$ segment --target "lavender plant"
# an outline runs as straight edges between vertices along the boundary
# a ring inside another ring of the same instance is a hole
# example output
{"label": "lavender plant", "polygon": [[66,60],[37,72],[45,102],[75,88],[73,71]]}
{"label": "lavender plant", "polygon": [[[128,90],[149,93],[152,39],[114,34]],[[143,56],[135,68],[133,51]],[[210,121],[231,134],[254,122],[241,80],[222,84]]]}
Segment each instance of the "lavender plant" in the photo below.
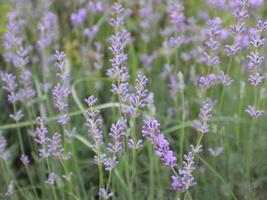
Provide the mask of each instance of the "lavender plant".
{"label": "lavender plant", "polygon": [[52,1],[11,0],[0,2],[0,46],[0,83],[1,87],[0,104],[0,199],[70,200],[97,199],[105,200],[112,199],[162,199],[213,199],[219,200],[232,199],[266,199],[266,133],[266,44],[267,25],[266,16],[266,3],[262,0],[208,0],[202,1],[184,0],[152,0],[120,1],[92,0]]}

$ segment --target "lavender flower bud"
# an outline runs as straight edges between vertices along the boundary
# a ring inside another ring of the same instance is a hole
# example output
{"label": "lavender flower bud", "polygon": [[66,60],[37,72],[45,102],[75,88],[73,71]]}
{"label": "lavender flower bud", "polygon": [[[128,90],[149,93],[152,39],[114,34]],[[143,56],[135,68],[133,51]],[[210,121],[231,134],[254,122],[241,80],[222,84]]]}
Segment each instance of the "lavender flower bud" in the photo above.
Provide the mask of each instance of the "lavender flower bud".
{"label": "lavender flower bud", "polygon": [[45,183],[50,185],[54,185],[57,179],[58,179],[58,175],[53,172],[54,173],[50,173],[47,180],[46,179]]}
{"label": "lavender flower bud", "polygon": [[257,119],[263,116],[264,112],[265,111],[259,110],[258,110],[253,106],[249,105],[245,110],[246,114],[247,113],[253,118]]}

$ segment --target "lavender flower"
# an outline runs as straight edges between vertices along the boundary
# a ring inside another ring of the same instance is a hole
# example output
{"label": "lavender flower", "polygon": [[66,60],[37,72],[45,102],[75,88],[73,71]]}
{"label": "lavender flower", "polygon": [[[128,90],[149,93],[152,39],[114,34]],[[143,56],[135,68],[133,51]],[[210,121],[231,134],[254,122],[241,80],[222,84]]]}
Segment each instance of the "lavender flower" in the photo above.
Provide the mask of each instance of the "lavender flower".
{"label": "lavender flower", "polygon": [[213,105],[210,100],[208,100],[208,99],[204,101],[202,106],[200,110],[199,117],[201,119],[200,121],[196,120],[194,121],[194,125],[195,129],[201,133],[205,133],[209,132],[209,128],[208,121],[212,118],[212,114],[211,113],[213,109]]}
{"label": "lavender flower", "polygon": [[111,158],[106,158],[104,161],[105,170],[107,171],[111,171],[118,163],[116,156],[115,156]]}
{"label": "lavender flower", "polygon": [[30,165],[29,164],[30,162],[28,156],[24,154],[22,154],[20,158],[20,159],[24,166]]}
{"label": "lavender flower", "polygon": [[100,117],[99,116],[100,111],[98,109],[94,109],[93,107],[97,101],[97,99],[93,96],[91,96],[87,98],[86,97],[85,101],[87,104],[89,108],[88,107],[87,114],[88,116],[86,124],[85,124],[88,128],[88,132],[89,136],[93,139],[94,142],[93,147],[93,151],[94,149],[97,153],[100,149],[101,145],[103,145],[103,134],[99,127],[100,126],[102,122]]}
{"label": "lavender flower", "polygon": [[68,108],[68,104],[66,100],[67,97],[69,96],[70,92],[69,88],[63,86],[59,83],[58,82],[53,91],[53,97],[56,108],[57,108],[61,111],[63,111],[67,109]]}
{"label": "lavender flower", "polygon": [[55,184],[57,179],[58,179],[58,175],[53,172],[54,173],[50,173],[47,180],[44,182],[49,185],[54,185]]}
{"label": "lavender flower", "polygon": [[10,153],[6,150],[7,146],[7,141],[4,136],[3,137],[1,130],[0,133],[0,160],[6,160],[10,157]]}
{"label": "lavender flower", "polygon": [[173,155],[173,151],[170,149],[168,141],[165,139],[164,135],[160,133],[159,126],[160,125],[157,120],[153,119],[151,120],[144,121],[144,124],[142,129],[142,133],[145,137],[149,138],[154,146],[156,155],[163,161],[166,166],[168,166],[172,167],[176,165],[176,161],[177,161],[176,157]]}
{"label": "lavender flower", "polygon": [[219,81],[225,86],[228,87],[232,85],[233,81],[231,78],[222,71],[221,72],[219,77]]}
{"label": "lavender flower", "polygon": [[57,133],[55,133],[52,137],[52,138],[48,140],[47,144],[48,150],[47,149],[48,155],[52,156],[59,157],[59,158],[63,156],[64,150],[61,143],[61,135]]}
{"label": "lavender flower", "polygon": [[199,78],[199,87],[203,89],[207,89],[212,87],[213,86],[217,83],[217,77],[216,75],[212,73],[213,74],[211,74],[207,76],[203,76]]}
{"label": "lavender flower", "polygon": [[128,110],[128,113],[133,116],[136,117],[138,116],[138,109],[142,109],[146,107],[147,105],[148,90],[145,87],[147,83],[148,79],[146,77],[139,74],[136,80],[136,84],[134,93],[130,94],[129,93],[128,100],[131,106]]}
{"label": "lavender flower", "polygon": [[114,143],[113,144],[111,143],[108,144],[108,150],[113,153],[117,153],[121,151],[122,151],[122,139],[126,134],[126,120],[122,119],[115,124],[112,124],[109,135],[112,139]]}
{"label": "lavender flower", "polygon": [[256,29],[260,32],[262,32],[267,31],[267,21],[263,22],[262,20],[259,20],[257,24]]}
{"label": "lavender flower", "polygon": [[115,94],[117,94],[119,98],[122,102],[126,101],[127,97],[126,98],[128,91],[128,83],[126,82],[129,78],[128,70],[125,65],[126,65],[127,61],[127,55],[123,53],[124,49],[131,40],[130,35],[127,31],[123,30],[122,26],[124,23],[123,8],[120,3],[116,3],[112,5],[112,12],[111,12],[113,16],[109,21],[110,24],[118,30],[115,34],[111,36],[109,40],[110,40],[111,45],[110,45],[109,49],[114,56],[111,60],[112,68],[107,70],[107,74],[108,76],[116,79],[117,83],[113,83],[111,91]]}
{"label": "lavender flower", "polygon": [[65,115],[60,116],[58,120],[57,121],[59,124],[63,126],[64,125],[66,125],[70,118],[67,114],[63,114]]}
{"label": "lavender flower", "polygon": [[39,127],[36,128],[35,132],[34,136],[35,134],[35,141],[40,144],[42,145],[47,144],[48,140],[47,133],[48,135],[48,131],[47,127],[45,127],[46,118],[40,117],[39,116],[36,120],[39,126]]}
{"label": "lavender flower", "polygon": [[129,148],[134,149],[141,149],[143,146],[143,141],[141,140],[139,140],[136,142],[135,143],[133,139],[129,139],[128,144]]}
{"label": "lavender flower", "polygon": [[98,195],[105,200],[111,199],[113,194],[111,193],[107,193],[109,192],[105,190],[107,189],[101,187],[99,190]]}
{"label": "lavender flower", "polygon": [[95,155],[94,158],[95,163],[100,166],[100,165],[104,164],[104,163],[106,160],[107,159],[106,154],[102,154],[100,155]]}
{"label": "lavender flower", "polygon": [[58,34],[58,20],[57,15],[49,11],[48,12],[44,12],[44,14],[41,19],[38,25],[39,35],[38,41],[37,42],[37,46],[41,49],[43,49],[50,46],[53,41],[57,38]]}
{"label": "lavender flower", "polygon": [[9,115],[11,119],[12,119],[17,122],[21,120],[24,116],[24,115],[20,109],[19,111],[14,114],[15,115],[11,114]]}
{"label": "lavender flower", "polygon": [[245,112],[249,114],[252,118],[257,118],[255,119],[262,117],[264,113],[265,112],[261,110],[257,110],[254,106],[249,105],[245,110]]}
{"label": "lavender flower", "polygon": [[70,17],[71,22],[73,26],[80,26],[85,20],[87,16],[87,12],[85,8],[81,8],[76,12],[78,13],[72,13]]}
{"label": "lavender flower", "polygon": [[184,155],[183,167],[179,170],[179,173],[180,177],[174,176],[172,176],[172,185],[173,189],[178,190],[181,192],[185,192],[187,190],[191,187],[197,184],[196,183],[194,180],[194,176],[193,178],[192,174],[195,169],[194,156],[195,155],[191,152],[190,152],[186,155]]}
{"label": "lavender flower", "polygon": [[251,74],[249,75],[249,79],[248,79],[250,84],[254,87],[255,87],[259,85],[263,82],[264,76],[260,76],[260,74],[258,73],[254,73],[256,74]]}
{"label": "lavender flower", "polygon": [[20,97],[19,93],[16,92],[16,86],[17,88],[16,80],[16,76],[12,75],[14,74],[8,73],[0,73],[0,77],[3,83],[3,89],[7,91],[8,93],[8,101],[12,103],[12,104],[16,103],[19,99]]}

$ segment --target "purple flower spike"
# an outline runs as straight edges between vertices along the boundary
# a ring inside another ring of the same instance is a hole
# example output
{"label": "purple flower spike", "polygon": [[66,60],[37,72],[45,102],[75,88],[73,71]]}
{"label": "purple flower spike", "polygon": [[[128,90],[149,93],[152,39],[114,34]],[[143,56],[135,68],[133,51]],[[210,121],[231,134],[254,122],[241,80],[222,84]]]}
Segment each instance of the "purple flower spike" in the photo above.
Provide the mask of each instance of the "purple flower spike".
{"label": "purple flower spike", "polygon": [[29,165],[30,162],[28,156],[23,154],[24,155],[21,155],[20,159],[24,166],[25,164],[25,166]]}
{"label": "purple flower spike", "polygon": [[58,179],[58,175],[54,173],[50,173],[52,174],[49,174],[48,178],[45,182],[45,183],[50,185],[54,185],[57,179]]}
{"label": "purple flower spike", "polygon": [[156,155],[163,161],[166,166],[170,166],[171,167],[176,166],[176,162],[177,160],[175,156],[173,155],[173,151],[170,149],[168,141],[165,139],[164,135],[160,133],[159,126],[160,124],[155,119],[153,120],[154,119],[145,121],[142,129],[142,133],[145,137],[149,138],[154,146]]}
{"label": "purple flower spike", "polygon": [[0,160],[6,160],[10,157],[10,153],[6,150],[7,146],[7,141],[4,136],[2,136],[1,130],[0,132]]}
{"label": "purple flower spike", "polygon": [[247,113],[253,118],[257,119],[263,116],[264,112],[265,111],[259,110],[258,110],[253,106],[249,105],[245,110],[246,114]]}

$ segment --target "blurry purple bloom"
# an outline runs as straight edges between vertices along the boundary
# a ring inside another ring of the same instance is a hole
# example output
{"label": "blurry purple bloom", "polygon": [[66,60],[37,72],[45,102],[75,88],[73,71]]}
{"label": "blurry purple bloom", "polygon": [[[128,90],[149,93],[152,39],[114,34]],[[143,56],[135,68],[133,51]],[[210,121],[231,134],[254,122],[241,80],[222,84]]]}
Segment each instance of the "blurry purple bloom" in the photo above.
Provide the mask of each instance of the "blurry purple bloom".
{"label": "blurry purple bloom", "polygon": [[128,92],[128,83],[121,83],[119,85],[115,84],[112,84],[112,86],[111,91],[115,94],[119,95],[121,97],[125,97]]}
{"label": "blurry purple bloom", "polygon": [[114,144],[109,143],[107,148],[109,152],[114,153],[118,153],[122,151],[122,142],[117,141],[116,140]]}
{"label": "blurry purple bloom", "polygon": [[17,122],[21,120],[24,116],[24,115],[20,109],[19,112],[18,110],[15,114],[11,114],[9,115],[11,119],[12,119]]}
{"label": "blurry purple bloom", "polygon": [[200,121],[198,120],[194,120],[193,124],[194,124],[195,129],[201,133],[205,133],[209,132],[209,128],[208,121],[212,118],[212,114],[211,113],[213,109],[214,106],[211,100],[208,99],[204,101],[201,108],[200,107],[200,111],[199,115]]}
{"label": "blurry purple bloom", "polygon": [[263,22],[264,21],[259,20],[257,24],[257,27],[256,27],[259,32],[267,31],[267,21]]}
{"label": "blurry purple bloom", "polygon": [[43,148],[38,150],[38,154],[40,158],[48,158],[50,156],[46,149]]}
{"label": "blurry purple bloom", "polygon": [[199,117],[204,121],[208,121],[212,118],[212,114],[211,113],[213,109],[213,105],[212,104],[209,100],[205,100],[203,103],[202,107],[200,109]]}
{"label": "blurry purple bloom", "polygon": [[254,36],[253,35],[250,41],[251,46],[252,45],[256,48],[263,47],[265,44],[265,39],[264,38],[260,38],[260,36],[258,35]]}
{"label": "blurry purple bloom", "polygon": [[85,20],[87,16],[87,10],[84,8],[80,8],[76,13],[72,13],[70,17],[71,22],[73,26],[80,26]]}
{"label": "blurry purple bloom", "polygon": [[104,162],[105,169],[106,171],[110,171],[116,166],[118,162],[116,157],[112,157],[114,158],[106,158]]}
{"label": "blurry purple bloom", "polygon": [[252,118],[256,118],[256,119],[261,117],[264,113],[264,111],[260,110],[255,110],[257,109],[253,106],[249,105],[245,110],[245,112],[249,114]]}
{"label": "blurry purple bloom", "polygon": [[218,78],[221,83],[225,86],[227,87],[232,85],[233,81],[231,78],[222,71],[221,70],[220,76]]}
{"label": "blurry purple bloom", "polygon": [[92,94],[91,96],[85,99],[85,101],[89,107],[94,105],[97,101],[97,97],[96,99]]}
{"label": "blurry purple bloom", "polygon": [[209,132],[209,125],[205,122],[201,122],[197,120],[194,120],[193,124],[194,122],[194,128],[201,133],[205,133]]}
{"label": "blurry purple bloom", "polygon": [[260,85],[263,81],[264,80],[264,76],[260,76],[260,74],[258,73],[254,73],[256,74],[250,74],[249,79],[248,79],[251,85],[255,87],[256,86]]}
{"label": "blurry purple bloom", "polygon": [[56,108],[57,108],[61,111],[63,111],[67,109],[68,108],[68,104],[66,99],[70,93],[70,92],[69,88],[65,87],[59,83],[58,82],[53,91],[53,97]]}
{"label": "blurry purple bloom", "polygon": [[100,130],[98,126],[101,125],[102,122],[100,117],[99,116],[100,111],[96,109],[93,108],[93,106],[97,101],[97,99],[93,96],[91,96],[87,98],[86,97],[85,101],[88,105],[89,109],[88,107],[87,113],[88,117],[86,124],[85,124],[88,128],[88,133],[90,137],[94,140],[93,148],[96,152],[97,151],[100,149],[100,145],[104,144],[103,143],[103,134],[101,130]]}
{"label": "blurry purple bloom", "polygon": [[209,38],[209,39],[204,42],[206,43],[204,43],[207,48],[211,49],[211,51],[216,51],[220,50],[221,45],[220,42],[217,41],[212,38]]}
{"label": "blurry purple bloom", "polygon": [[246,31],[246,24],[245,23],[241,23],[241,24],[232,25],[230,28],[230,31],[235,35],[239,35]]}
{"label": "blurry purple bloom", "polygon": [[205,52],[204,51],[202,59],[203,63],[207,64],[209,66],[218,66],[220,63],[220,58],[218,56],[214,56],[214,57],[209,55]]}
{"label": "blurry purple bloom", "polygon": [[190,146],[190,150],[193,154],[200,153],[203,151],[203,146],[201,145],[199,145],[195,147],[191,144]]}
{"label": "blurry purple bloom", "polygon": [[42,90],[43,91],[46,93],[47,92],[48,92],[51,87],[51,83],[42,83],[41,82],[40,87]]}
{"label": "blurry purple bloom", "polygon": [[50,185],[54,185],[57,179],[58,179],[58,175],[54,173],[50,173],[47,180],[46,179],[45,183]]}
{"label": "blurry purple bloom", "polygon": [[129,139],[128,144],[129,148],[134,149],[141,149],[143,146],[143,141],[141,140],[139,140],[135,143],[133,139]]}
{"label": "blurry purple bloom", "polygon": [[122,119],[120,119],[116,124],[112,124],[112,127],[111,125],[109,136],[115,141],[119,141],[123,138],[122,137],[126,135],[126,120]]}
{"label": "blurry purple bloom", "polygon": [[16,76],[14,76],[14,75],[10,73],[11,74],[7,73],[0,73],[0,77],[3,83],[4,83],[3,88],[5,90],[8,92],[14,92],[17,86],[16,81]]}
{"label": "blurry purple bloom", "polygon": [[84,31],[84,35],[90,39],[92,39],[97,34],[99,27],[97,25],[93,25],[95,26],[92,26],[92,28],[85,28]]}
{"label": "blurry purple bloom", "polygon": [[48,140],[48,148],[47,153],[48,151],[49,156],[53,156],[57,157],[62,158],[63,154],[64,154],[64,150],[61,143],[61,135],[57,133],[55,133],[52,137],[52,138]]}
{"label": "blurry purple bloom", "polygon": [[170,1],[167,6],[167,9],[169,16],[171,24],[175,27],[177,27],[177,31],[181,31],[183,29],[184,25],[185,18],[184,13],[184,8],[183,4],[176,1]]}
{"label": "blurry purple bloom", "polygon": [[236,43],[232,45],[226,45],[225,48],[225,52],[227,56],[231,56],[236,54],[237,52],[241,50],[240,44],[238,43]]}
{"label": "blurry purple bloom", "polygon": [[98,195],[105,200],[111,199],[113,194],[114,193],[107,193],[109,192],[105,190],[107,189],[101,187],[100,189],[99,187],[99,190]]}
{"label": "blurry purple bloom", "polygon": [[41,125],[41,126],[36,128],[35,133],[35,141],[40,144],[42,145],[47,143],[48,142],[48,138],[47,136],[48,130],[45,126]]}
{"label": "blurry purple bloom", "polygon": [[57,15],[53,13],[48,11],[49,12],[44,12],[44,16],[42,17],[40,22],[38,25],[39,33],[39,37],[37,42],[37,46],[42,49],[49,46],[56,38],[58,34],[58,20]]}
{"label": "blurry purple bloom", "polygon": [[60,125],[64,125],[67,124],[68,120],[69,122],[70,116],[69,118],[68,114],[63,114],[65,115],[60,116],[57,121]]}
{"label": "blurry purple bloom", "polygon": [[248,11],[245,9],[239,7],[235,9],[234,12],[234,17],[239,20],[244,20],[248,19],[249,15]]}
{"label": "blurry purple bloom", "polygon": [[168,141],[165,139],[164,135],[160,133],[159,126],[160,124],[155,119],[153,120],[154,119],[145,121],[143,126],[142,131],[143,136],[147,137],[147,138],[151,139],[151,141],[154,146],[156,155],[163,161],[165,165],[170,166],[172,167],[176,165],[176,161],[177,161],[176,157],[173,155],[173,151],[170,149]]}
{"label": "blurry purple bloom", "polygon": [[30,162],[28,156],[24,154],[22,154],[20,158],[20,159],[24,166],[25,164],[25,166],[29,165]]}
{"label": "blurry purple bloom", "polygon": [[2,136],[1,130],[0,132],[0,160],[6,160],[10,157],[10,153],[6,150],[7,146],[7,141],[4,136]]}
{"label": "blurry purple bloom", "polygon": [[37,124],[41,126],[45,126],[44,125],[47,121],[48,120],[44,117],[37,117],[36,120]]}
{"label": "blurry purple bloom", "polygon": [[114,3],[111,7],[111,11],[112,15],[119,14],[123,13],[124,9],[121,4],[116,2],[117,3]]}
{"label": "blurry purple bloom", "polygon": [[263,62],[264,58],[265,57],[260,56],[258,52],[254,53],[255,52],[251,52],[250,55],[247,56],[252,64],[257,66],[258,65],[259,65]]}
{"label": "blurry purple bloom", "polygon": [[207,89],[210,88],[216,84],[218,79],[216,75],[212,73],[213,74],[211,74],[207,76],[203,76],[199,78],[199,87],[203,89]]}
{"label": "blurry purple bloom", "polygon": [[106,154],[102,154],[100,155],[96,155],[94,156],[94,160],[97,165],[101,165],[104,164],[104,163],[106,159]]}
{"label": "blurry purple bloom", "polygon": [[194,176],[193,178],[192,174],[195,169],[194,157],[194,153],[192,152],[190,152],[186,155],[184,155],[184,159],[182,168],[180,170],[179,168],[179,173],[180,177],[174,176],[172,176],[172,185],[173,189],[177,190],[181,192],[185,192],[187,190],[191,187],[197,184],[196,183],[194,180]]}

